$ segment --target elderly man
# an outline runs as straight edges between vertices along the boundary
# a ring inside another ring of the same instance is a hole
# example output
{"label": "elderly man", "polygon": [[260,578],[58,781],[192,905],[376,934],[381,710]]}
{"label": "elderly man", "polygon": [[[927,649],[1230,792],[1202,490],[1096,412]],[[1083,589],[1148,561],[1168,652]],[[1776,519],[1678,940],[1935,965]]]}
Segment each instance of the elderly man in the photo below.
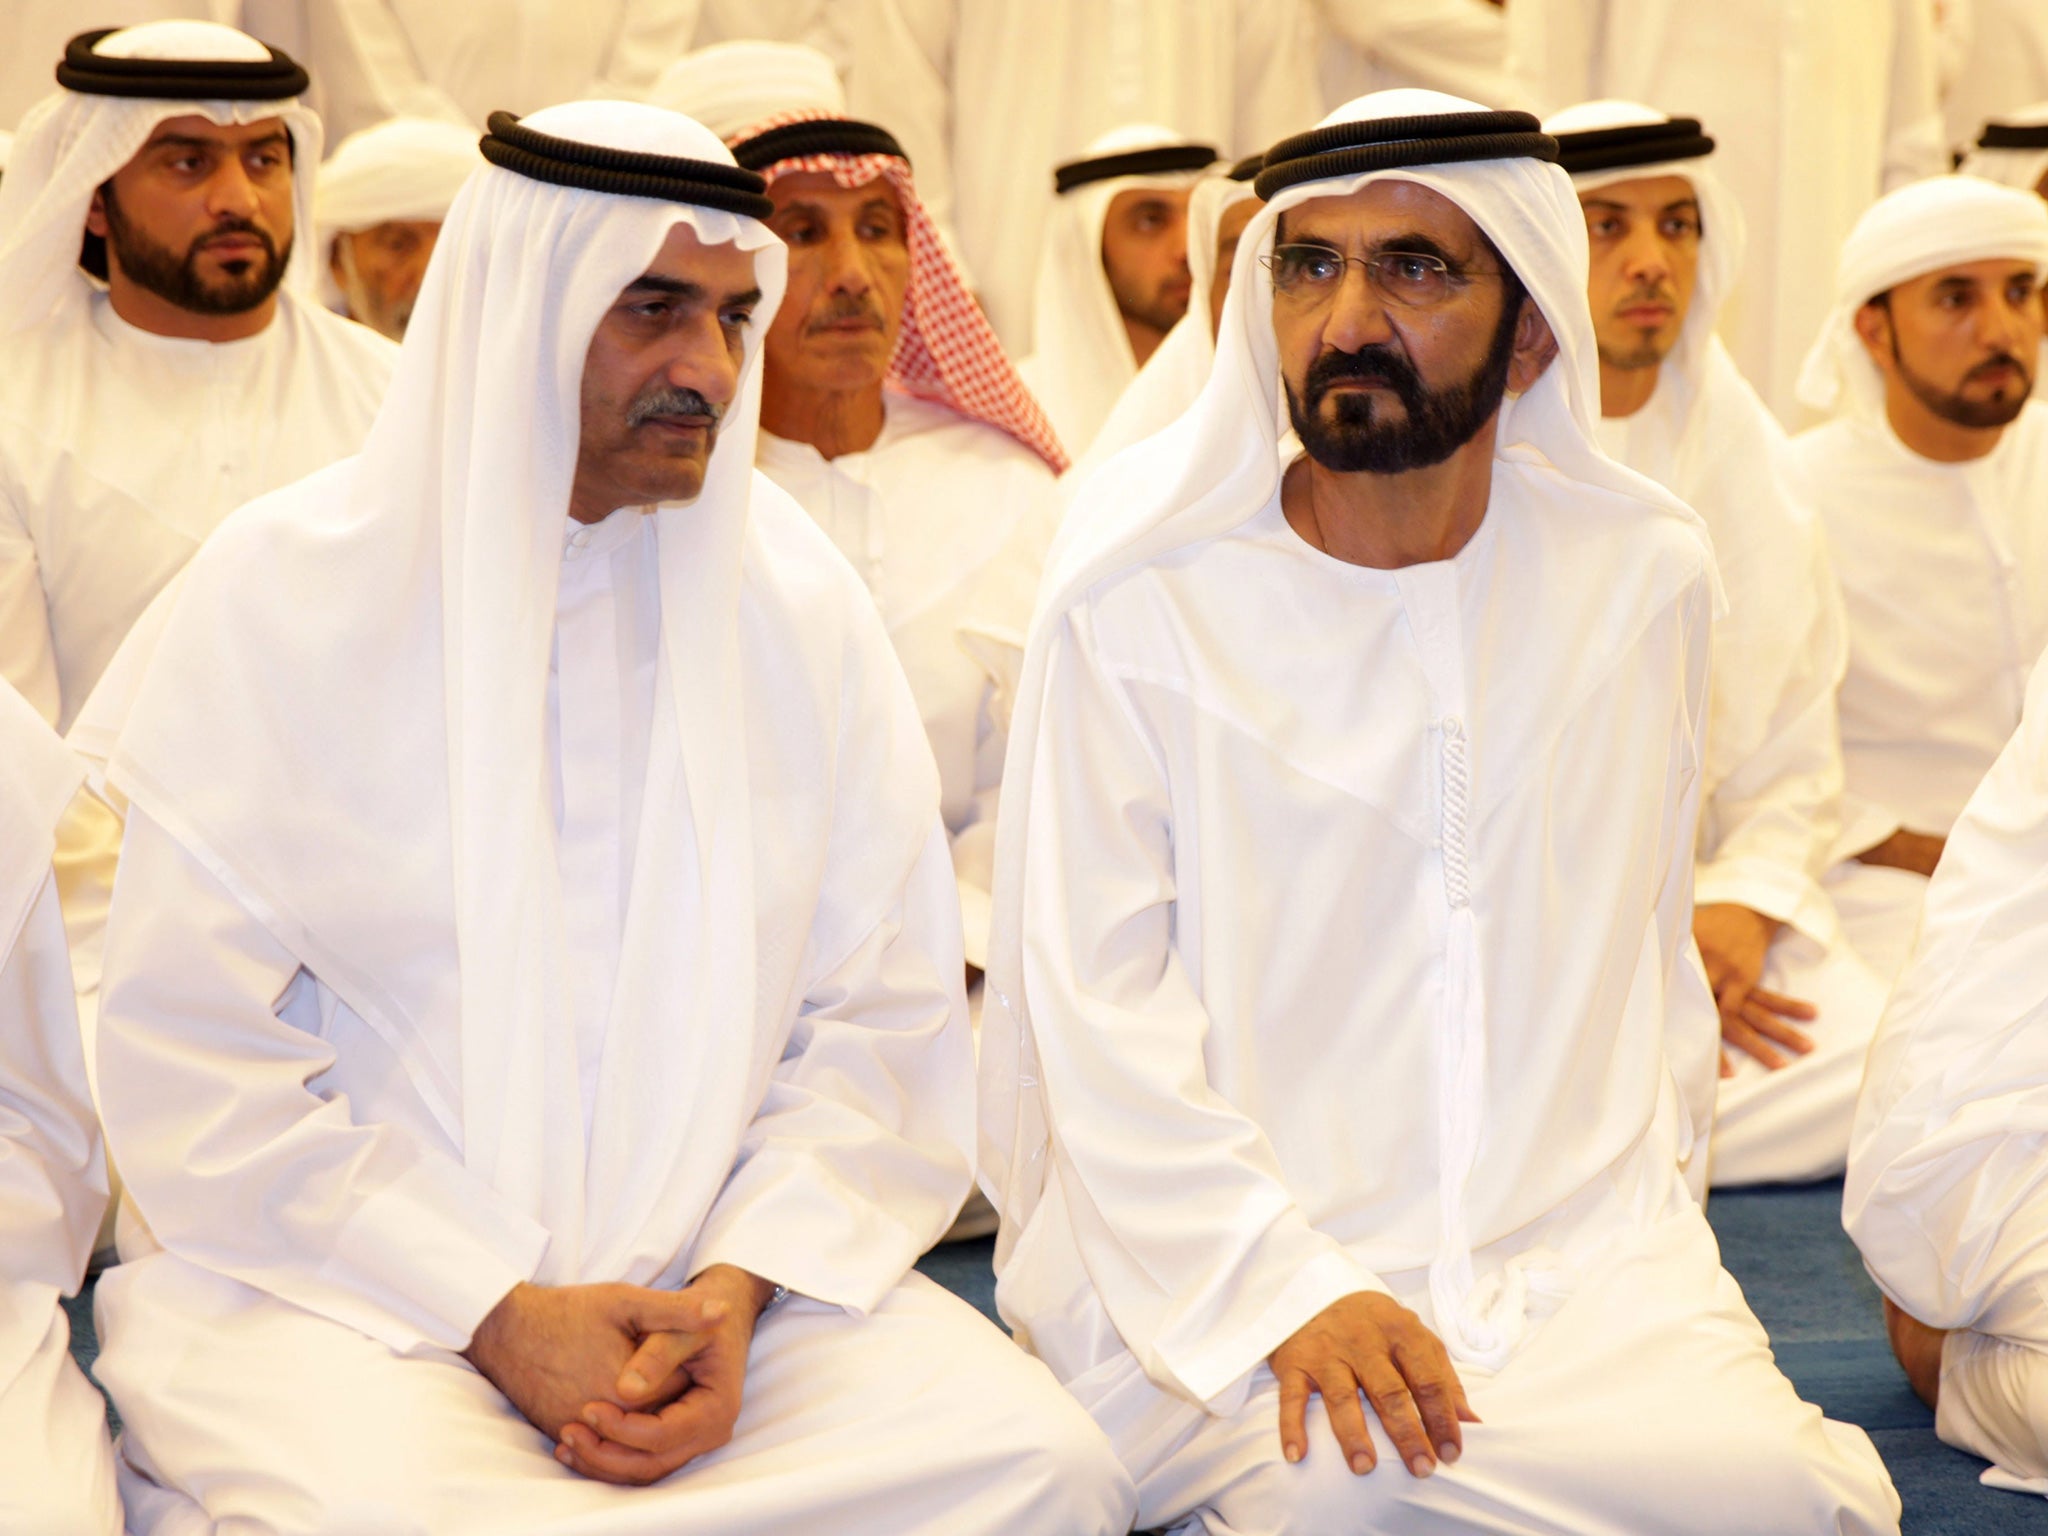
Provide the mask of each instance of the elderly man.
{"label": "elderly man", "polygon": [[1085,157],[1060,166],[1055,173],[1056,201],[1043,226],[1034,307],[1033,350],[1019,371],[1048,412],[1067,452],[1082,456],[1128,384],[1189,307],[1191,285],[1187,246],[1187,206],[1198,175],[1218,159],[1211,145],[1185,143],[1165,128],[1134,124],[1111,131],[1089,145]]}
{"label": "elderly man", "polygon": [[2048,1217],[2048,1183],[2039,1147],[2048,1123],[2048,1037],[2044,1037],[2040,938],[2048,919],[2041,871],[2048,866],[2048,668],[2034,670],[2022,723],[1956,822],[1927,896],[1918,945],[1887,1009],[1869,1060],[1846,1182],[1844,1223],[1881,1288],[1892,1345],[1914,1388],[1936,1411],[1936,1432],[1945,1442],[1995,1463],[1984,1482],[2048,1493],[2048,1283],[2042,1236]]}
{"label": "elderly man", "polygon": [[1953,821],[2018,724],[2027,675],[2048,641],[2048,407],[2031,398],[2042,337],[2041,274],[2048,261],[2048,209],[2038,197],[1973,177],[1932,178],[1885,197],[1865,215],[1842,252],[1836,306],[1800,381],[1805,400],[1835,417],[1791,444],[1798,492],[1822,515],[1846,604],[1850,644],[1839,709],[1849,800],[1837,852],[1856,859],[1828,877],[1852,944],[1890,979],[1909,952],[1920,902]]}
{"label": "elderly man", "polygon": [[[1688,936],[1713,583],[1706,538],[1680,502],[1599,452],[1581,212],[1535,121],[1426,91],[1368,96],[1267,153],[1206,388],[1185,417],[1084,484],[1047,582],[1013,726],[990,982],[983,1048],[985,1177],[1004,1220],[998,1303],[1108,1432],[1140,1488],[1140,1524],[1233,1533],[1517,1531],[1575,1536],[1784,1531],[1895,1532],[1899,1506],[1867,1437],[1799,1402],[1733,1284],[1678,1167],[1687,1129],[1665,1042],[1714,1032]],[[1306,452],[1283,472],[1276,450],[1282,401]]]}
{"label": "elderly man", "polygon": [[43,1536],[120,1536],[123,1524],[103,1403],[70,1358],[70,1322],[56,1300],[79,1289],[108,1189],[97,1121],[89,1098],[51,859],[56,824],[84,769],[15,690],[0,682],[0,970],[0,1529]]}
{"label": "elderly man", "polygon": [[1189,308],[1123,392],[1072,479],[1082,481],[1096,465],[1177,419],[1199,395],[1215,356],[1214,340],[1230,282],[1230,267],[1243,232],[1259,206],[1253,183],[1263,157],[1249,156],[1200,180],[1189,195],[1187,257],[1189,277]]}
{"label": "elderly man", "polygon": [[1583,206],[1591,256],[1589,293],[1601,384],[1600,440],[1612,457],[1669,488],[1707,523],[1730,611],[1716,622],[1692,928],[1717,997],[1724,1045],[1712,1147],[1711,1180],[1721,1185],[1817,1178],[1841,1172],[1864,1054],[1883,1002],[1884,983],[1847,944],[1821,880],[1839,827],[1843,772],[1835,701],[1847,647],[1835,582],[1814,517],[1787,489],[1783,431],[1735,366],[1713,328],[1742,260],[1741,213],[1712,169],[1714,142],[1694,119],[1674,119],[1633,103],[1607,102],[1574,107],[1547,120]]}
{"label": "elderly man", "polygon": [[[1015,671],[1000,658],[1020,652],[1043,554],[1058,519],[1056,477],[1067,461],[1037,404],[1022,386],[918,197],[907,156],[885,128],[848,119],[826,60],[800,45],[754,44],[747,57],[768,79],[792,83],[756,99],[766,112],[726,138],[740,164],[764,176],[775,211],[768,223],[788,248],[788,290],[765,339],[759,466],[808,511],[865,581],[904,668],[939,765],[942,806],[959,883],[968,963],[985,966],[997,796],[1006,735],[999,685]],[[656,102],[690,114],[701,76],[688,59],[665,75]],[[730,46],[714,51],[722,74],[734,61]]]}
{"label": "elderly man", "polygon": [[317,248],[324,260],[323,285],[328,306],[396,341],[401,341],[441,224],[456,193],[479,162],[475,130],[432,119],[396,118],[349,136],[318,170],[315,201]]}
{"label": "elderly man", "polygon": [[109,1139],[145,1231],[99,1291],[103,1376],[126,1420],[123,1474],[136,1527],[419,1532],[1124,1532],[1131,1492],[1099,1435],[1050,1378],[963,1304],[909,1271],[969,1189],[972,1075],[956,907],[929,748],[868,596],[804,514],[752,468],[762,344],[784,284],[762,184],[697,123],[643,104],[587,102],[494,121],[480,170],[450,211],[390,394],[361,456],[250,507],[189,571],[146,668],[112,674],[96,702],[127,711],[108,772],[132,804],[97,1057]]}

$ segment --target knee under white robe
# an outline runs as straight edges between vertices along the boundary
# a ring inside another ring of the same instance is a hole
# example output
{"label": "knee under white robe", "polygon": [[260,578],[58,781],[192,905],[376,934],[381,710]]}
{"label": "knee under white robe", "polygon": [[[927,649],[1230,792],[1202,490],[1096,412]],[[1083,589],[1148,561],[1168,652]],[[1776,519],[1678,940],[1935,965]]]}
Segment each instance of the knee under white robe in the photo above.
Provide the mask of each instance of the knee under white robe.
{"label": "knee under white robe", "polygon": [[1003,685],[1012,669],[999,659],[1021,651],[1044,550],[1057,524],[1059,504],[1054,475],[1041,459],[1007,435],[939,404],[890,391],[881,436],[867,449],[825,460],[812,446],[762,433],[756,455],[760,468],[804,507],[854,568],[872,594],[908,680],[940,769],[941,807],[956,867],[968,963],[985,967],[996,812],[1007,735]]}
{"label": "knee under white robe", "polygon": [[[1054,1130],[1047,1189],[1001,1275],[1003,1312],[1103,1424],[1141,1488],[1140,1524],[1220,1533],[1728,1531],[1723,1504],[1671,1491],[1716,1486],[1729,1464],[1762,1467],[1750,1529],[1895,1530],[1897,1503],[1862,1432],[1822,1422],[1778,1374],[1678,1176],[1681,1112],[1665,1055],[1669,1021],[1713,1012],[1687,954],[1697,721],[1705,690],[1706,556],[1691,535],[1520,502],[1522,466],[1499,462],[1487,521],[1453,560],[1388,571],[1345,565],[1309,547],[1272,503],[1240,529],[1099,585],[1053,640],[1024,883],[1026,932],[1062,936],[1030,947],[1025,973]],[[1390,1292],[1447,1338],[1484,1419],[1459,1464],[1417,1484],[1393,1463],[1353,1480],[1320,1428],[1301,1467],[1282,1463],[1267,1352],[1322,1306],[1360,1289]],[[1446,991],[1460,899],[1474,915],[1487,1019],[1481,1107],[1462,1105],[1436,1058]],[[1458,1180],[1478,1281],[1448,1316],[1434,1297],[1440,1180]],[[1485,1147],[1464,1178],[1450,1166],[1473,1127]],[[1558,1423],[1625,1431],[1623,1451]],[[1713,1433],[1658,1405],[1692,1403]],[[1572,646],[1531,646],[1530,634],[1582,637]],[[1481,1364],[1461,1337],[1498,1338]]]}
{"label": "knee under white robe", "polygon": [[123,1526],[103,1403],[70,1356],[70,1322],[57,1300],[79,1289],[107,1195],[106,1165],[86,1081],[62,919],[48,860],[57,816],[81,772],[24,702],[0,683],[0,917],[0,1530],[48,1536],[117,1536]]}
{"label": "knee under white robe", "polygon": [[2035,669],[2022,725],[1964,809],[1929,889],[1919,943],[1894,993],[1873,1046],[1858,1109],[1845,1190],[1844,1223],[1879,1286],[1904,1310],[1932,1327],[1953,1330],[1944,1344],[1936,1427],[1942,1438],[2023,1479],[2048,1476],[2048,1167],[2040,1153],[2048,1127],[2048,994],[2039,957],[2048,899],[2048,669]]}

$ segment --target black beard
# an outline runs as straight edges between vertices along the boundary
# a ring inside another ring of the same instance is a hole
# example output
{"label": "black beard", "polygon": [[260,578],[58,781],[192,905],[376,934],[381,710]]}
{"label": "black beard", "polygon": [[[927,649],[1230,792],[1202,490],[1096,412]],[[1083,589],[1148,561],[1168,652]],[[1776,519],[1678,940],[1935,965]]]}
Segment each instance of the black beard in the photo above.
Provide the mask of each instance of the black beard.
{"label": "black beard", "polygon": [[[110,185],[104,188],[103,205],[108,227],[107,244],[112,261],[139,287],[188,312],[207,315],[235,315],[253,310],[270,299],[282,282],[292,248],[289,241],[281,254],[269,234],[248,220],[229,219],[195,240],[182,257],[125,221]],[[200,276],[197,265],[203,240],[231,233],[248,236],[260,243],[265,254],[261,263],[246,263],[248,270],[223,282],[210,282]]]}
{"label": "black beard", "polygon": [[1900,377],[1909,390],[1926,409],[1948,423],[1974,431],[2008,426],[2021,414],[2031,394],[2033,371],[2027,362],[2007,354],[2001,354],[1976,367],[1983,368],[2003,364],[2014,367],[2027,382],[2027,387],[2010,399],[1967,400],[1958,392],[1944,392],[1905,364],[1899,349],[1894,328],[1891,338],[1891,348]]}
{"label": "black beard", "polygon": [[[1306,451],[1320,466],[1337,473],[1397,474],[1440,464],[1472,439],[1498,409],[1505,394],[1520,306],[1519,299],[1505,307],[1486,356],[1467,380],[1432,392],[1405,356],[1391,347],[1374,343],[1354,353],[1324,353],[1308,369],[1300,396],[1290,383],[1285,389],[1291,422]],[[1347,392],[1338,398],[1333,416],[1327,419],[1318,410],[1332,383],[1357,377],[1383,383],[1400,399],[1406,418],[1397,424],[1379,419],[1372,395]]]}

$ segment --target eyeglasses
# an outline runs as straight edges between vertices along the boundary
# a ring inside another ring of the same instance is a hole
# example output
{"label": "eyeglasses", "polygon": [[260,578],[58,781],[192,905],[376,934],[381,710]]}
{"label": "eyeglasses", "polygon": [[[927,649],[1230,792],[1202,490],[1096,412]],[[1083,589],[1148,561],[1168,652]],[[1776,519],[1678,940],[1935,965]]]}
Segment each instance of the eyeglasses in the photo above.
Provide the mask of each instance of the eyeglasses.
{"label": "eyeglasses", "polygon": [[1360,264],[1375,292],[1386,301],[1406,308],[1427,309],[1442,304],[1479,277],[1502,275],[1491,269],[1454,270],[1440,258],[1426,253],[1389,250],[1364,257],[1350,256],[1322,244],[1290,244],[1276,247],[1272,254],[1261,259],[1271,275],[1275,291],[1294,301],[1326,301],[1340,289],[1349,264]]}

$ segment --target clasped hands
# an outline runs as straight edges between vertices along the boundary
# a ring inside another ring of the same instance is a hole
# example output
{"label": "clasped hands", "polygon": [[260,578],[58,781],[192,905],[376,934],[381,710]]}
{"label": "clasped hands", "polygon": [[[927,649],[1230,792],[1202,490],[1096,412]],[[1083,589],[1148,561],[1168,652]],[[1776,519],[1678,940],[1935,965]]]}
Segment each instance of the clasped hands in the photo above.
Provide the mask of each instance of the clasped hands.
{"label": "clasped hands", "polygon": [[556,1442],[554,1454],[563,1465],[595,1480],[632,1485],[650,1484],[729,1441],[739,1413],[747,1356],[756,1322],[774,1289],[768,1282],[732,1265],[713,1265],[678,1292],[621,1284],[513,1287],[477,1328],[464,1354],[535,1426]]}

